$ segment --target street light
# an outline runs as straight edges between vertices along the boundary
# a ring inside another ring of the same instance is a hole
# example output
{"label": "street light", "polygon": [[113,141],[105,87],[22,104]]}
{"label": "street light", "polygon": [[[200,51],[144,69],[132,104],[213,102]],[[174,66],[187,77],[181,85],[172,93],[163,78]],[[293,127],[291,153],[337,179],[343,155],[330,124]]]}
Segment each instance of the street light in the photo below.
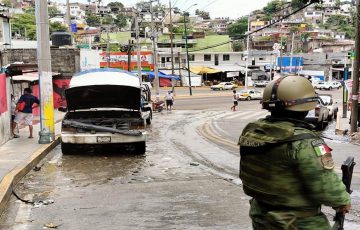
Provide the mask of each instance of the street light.
{"label": "street light", "polygon": [[196,3],[187,8],[184,12],[184,21],[185,43],[186,52],[187,60],[188,77],[189,85],[189,91],[191,97],[192,95],[191,83],[190,70],[189,59],[188,44],[187,31],[186,22],[186,18],[187,12],[186,11],[190,9],[192,7],[197,5]]}

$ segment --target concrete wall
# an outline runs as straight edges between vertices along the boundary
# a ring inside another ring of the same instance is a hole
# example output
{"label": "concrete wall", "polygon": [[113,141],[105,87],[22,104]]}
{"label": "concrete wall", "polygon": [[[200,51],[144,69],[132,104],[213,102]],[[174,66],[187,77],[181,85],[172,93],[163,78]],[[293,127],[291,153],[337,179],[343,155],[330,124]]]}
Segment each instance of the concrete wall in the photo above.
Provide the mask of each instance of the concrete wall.
{"label": "concrete wall", "polygon": [[[55,49],[51,49],[51,54],[52,72],[62,73],[65,76],[71,76],[75,73],[80,71],[80,49],[65,48],[67,49],[61,48],[57,48]],[[3,54],[3,63],[4,65],[16,62],[33,63],[37,63],[37,49],[8,49]]]}

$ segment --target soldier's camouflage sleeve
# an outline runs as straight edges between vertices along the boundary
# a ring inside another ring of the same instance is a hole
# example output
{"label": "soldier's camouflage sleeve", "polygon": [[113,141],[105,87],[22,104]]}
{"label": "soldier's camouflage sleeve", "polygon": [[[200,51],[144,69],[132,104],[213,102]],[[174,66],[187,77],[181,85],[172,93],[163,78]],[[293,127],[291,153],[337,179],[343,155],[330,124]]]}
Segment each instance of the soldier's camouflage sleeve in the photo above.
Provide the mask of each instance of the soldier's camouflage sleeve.
{"label": "soldier's camouflage sleeve", "polygon": [[324,150],[323,146],[328,147],[323,140],[307,139],[293,143],[293,147],[295,147],[295,152],[296,163],[298,167],[298,171],[305,189],[304,193],[316,204],[323,204],[327,206],[334,207],[350,204],[351,200],[349,195],[346,191],[345,185],[342,182],[338,175],[333,171],[334,165],[330,149],[326,154],[326,149]]}

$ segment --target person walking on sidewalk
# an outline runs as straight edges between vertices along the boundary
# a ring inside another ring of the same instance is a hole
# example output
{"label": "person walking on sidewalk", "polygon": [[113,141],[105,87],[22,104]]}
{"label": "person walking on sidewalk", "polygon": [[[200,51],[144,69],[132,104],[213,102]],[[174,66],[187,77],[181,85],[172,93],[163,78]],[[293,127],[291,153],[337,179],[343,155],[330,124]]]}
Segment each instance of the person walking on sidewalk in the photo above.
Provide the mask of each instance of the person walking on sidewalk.
{"label": "person walking on sidewalk", "polygon": [[233,106],[231,108],[232,111],[236,111],[236,106],[238,106],[238,97],[236,93],[236,90],[233,90],[232,100],[233,102]]}
{"label": "person walking on sidewalk", "polygon": [[[29,134],[30,132],[29,138],[33,138],[33,127],[32,123],[33,117],[32,111],[33,113],[33,108],[36,108],[40,103],[39,99],[33,95],[32,94],[32,90],[29,88],[24,88],[24,93],[20,98],[17,103],[16,113],[12,127],[13,136],[14,138],[18,138],[19,137],[14,131],[16,127],[19,123],[23,122],[26,124],[25,125],[29,126]],[[32,105],[37,104],[34,106]]]}
{"label": "person walking on sidewalk", "polygon": [[321,210],[322,205],[330,206],[342,214],[349,212],[351,205],[351,199],[343,183],[334,170],[335,164],[332,157],[331,150],[314,130],[314,126],[305,122],[304,120],[308,112],[315,108],[318,98],[310,82],[305,78],[298,76],[286,76],[270,82],[264,89],[262,104],[264,109],[270,110],[271,115],[248,124],[244,129],[239,139],[240,151],[240,177],[242,181],[244,193],[252,197],[250,204],[250,216],[252,220],[252,226],[254,230],[263,229],[275,230],[288,229],[308,230],[319,229],[331,229],[330,224],[326,216]]}

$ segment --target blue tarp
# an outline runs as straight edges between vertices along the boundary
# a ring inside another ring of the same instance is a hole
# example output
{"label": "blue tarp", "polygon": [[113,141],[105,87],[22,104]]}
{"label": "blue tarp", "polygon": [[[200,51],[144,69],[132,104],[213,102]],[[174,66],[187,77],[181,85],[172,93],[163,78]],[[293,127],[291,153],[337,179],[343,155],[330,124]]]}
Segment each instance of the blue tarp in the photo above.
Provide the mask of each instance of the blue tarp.
{"label": "blue tarp", "polygon": [[[180,80],[180,78],[181,77],[177,76],[168,75],[160,71],[158,71],[158,77],[161,78],[173,79],[174,78],[176,80]],[[155,77],[155,75],[154,71],[142,71],[142,74],[146,74],[149,75],[150,79],[156,78]],[[134,73],[136,73],[135,71]]]}

